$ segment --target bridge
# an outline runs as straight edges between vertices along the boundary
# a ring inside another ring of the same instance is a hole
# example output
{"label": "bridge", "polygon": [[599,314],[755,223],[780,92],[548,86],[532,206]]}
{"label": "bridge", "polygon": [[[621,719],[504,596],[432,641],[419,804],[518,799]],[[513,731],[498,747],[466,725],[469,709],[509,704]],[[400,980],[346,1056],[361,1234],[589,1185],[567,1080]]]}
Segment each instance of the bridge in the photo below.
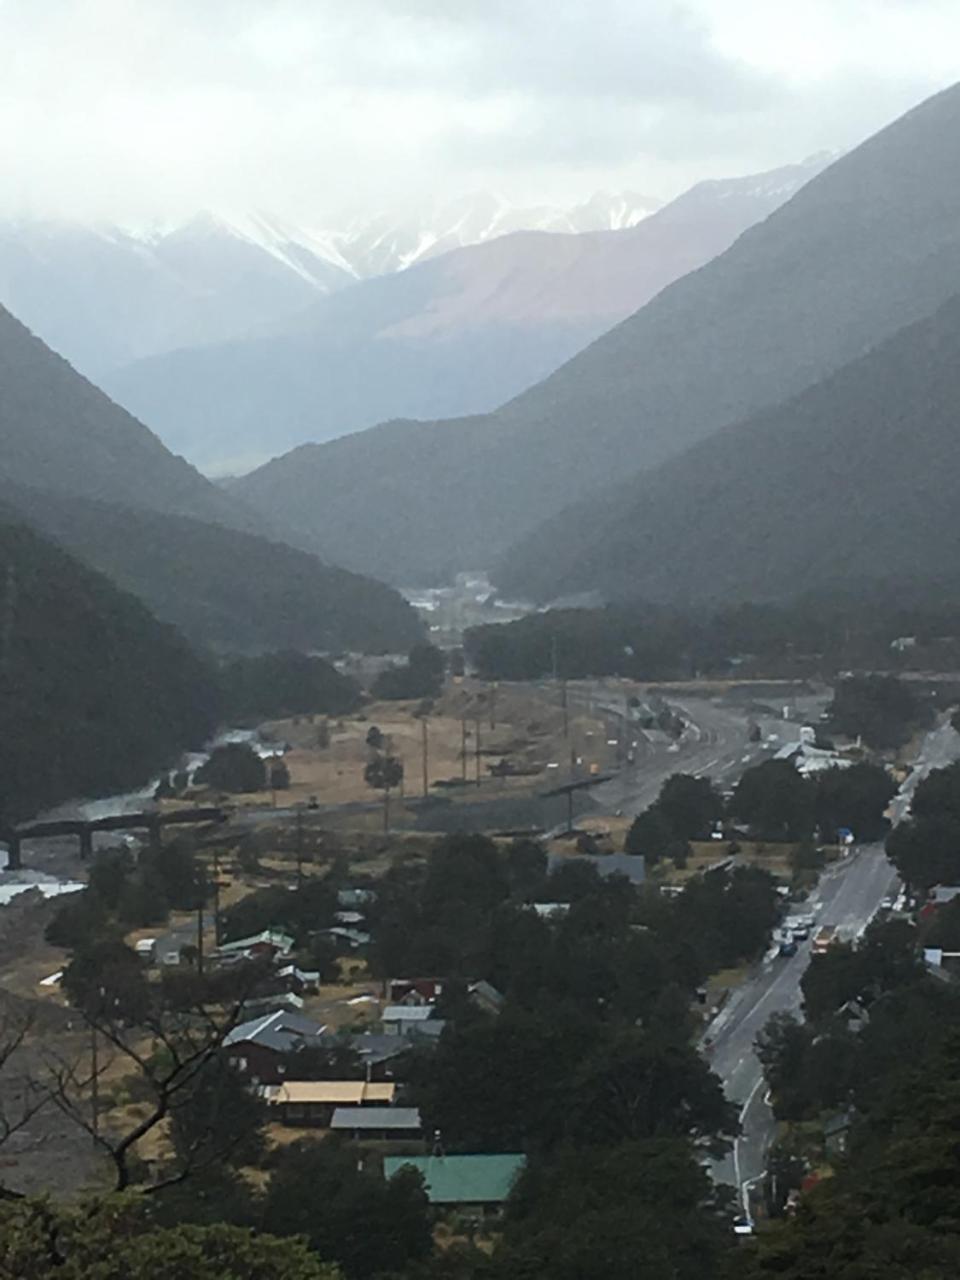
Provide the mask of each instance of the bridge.
{"label": "bridge", "polygon": [[22,824],[12,828],[0,829],[0,839],[8,848],[7,870],[22,870],[22,846],[25,841],[42,838],[73,836],[78,838],[81,859],[90,857],[93,851],[93,837],[96,832],[146,830],[150,847],[156,849],[161,848],[161,830],[167,827],[206,823],[218,823],[226,821],[228,814],[223,808],[210,806],[165,812],[144,811],[92,819],[56,819]]}

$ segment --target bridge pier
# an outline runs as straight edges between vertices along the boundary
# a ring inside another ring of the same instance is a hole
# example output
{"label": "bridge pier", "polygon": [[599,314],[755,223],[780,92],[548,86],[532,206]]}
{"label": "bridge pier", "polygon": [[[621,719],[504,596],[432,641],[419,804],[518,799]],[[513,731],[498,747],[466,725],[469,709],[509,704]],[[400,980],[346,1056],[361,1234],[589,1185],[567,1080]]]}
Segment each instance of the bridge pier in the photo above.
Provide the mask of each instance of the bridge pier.
{"label": "bridge pier", "polygon": [[159,853],[162,848],[162,844],[160,824],[158,817],[153,817],[148,823],[147,829],[148,833],[149,849],[154,853]]}
{"label": "bridge pier", "polygon": [[7,837],[8,853],[8,859],[6,870],[13,871],[22,869],[21,844],[21,840],[19,836],[14,833],[10,833]]}

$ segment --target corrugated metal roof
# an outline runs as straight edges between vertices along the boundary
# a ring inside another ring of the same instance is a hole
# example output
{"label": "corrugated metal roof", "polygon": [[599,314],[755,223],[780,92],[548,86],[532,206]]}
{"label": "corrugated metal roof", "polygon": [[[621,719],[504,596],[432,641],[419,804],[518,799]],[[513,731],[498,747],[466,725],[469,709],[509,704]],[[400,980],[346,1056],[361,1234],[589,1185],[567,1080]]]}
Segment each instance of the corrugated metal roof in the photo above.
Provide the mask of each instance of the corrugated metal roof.
{"label": "corrugated metal roof", "polygon": [[411,1157],[385,1157],[383,1162],[384,1174],[387,1179],[405,1165],[413,1167],[423,1177],[429,1200],[432,1204],[485,1204],[502,1203],[507,1197],[516,1178],[524,1166],[526,1158],[520,1154],[483,1154],[477,1155],[424,1156]]}
{"label": "corrugated metal roof", "polygon": [[388,1005],[382,1010],[381,1021],[402,1021],[415,1022],[424,1021],[430,1018],[434,1011],[433,1005]]}
{"label": "corrugated metal roof", "polygon": [[340,1106],[334,1112],[330,1127],[334,1130],[420,1130],[421,1126],[420,1114],[418,1108],[366,1106],[362,1107]]}
{"label": "corrugated metal roof", "polygon": [[330,1037],[331,1043],[345,1045],[359,1054],[364,1064],[377,1065],[410,1051],[413,1046],[413,1038],[394,1034],[365,1033],[345,1036],[341,1033]]}
{"label": "corrugated metal roof", "polygon": [[319,1038],[326,1031],[323,1025],[285,1010],[278,1010],[235,1026],[223,1040],[226,1047],[239,1043],[253,1042],[280,1052],[293,1051],[299,1044]]}
{"label": "corrugated metal roof", "polygon": [[295,938],[279,930],[264,930],[257,934],[230,942],[224,943],[218,948],[219,952],[229,954],[234,952],[246,950],[256,945],[269,944],[280,950],[292,950]]}
{"label": "corrugated metal roof", "polygon": [[394,1083],[355,1081],[287,1081],[270,1096],[270,1104],[320,1104],[335,1105],[373,1103],[391,1104],[397,1088]]}

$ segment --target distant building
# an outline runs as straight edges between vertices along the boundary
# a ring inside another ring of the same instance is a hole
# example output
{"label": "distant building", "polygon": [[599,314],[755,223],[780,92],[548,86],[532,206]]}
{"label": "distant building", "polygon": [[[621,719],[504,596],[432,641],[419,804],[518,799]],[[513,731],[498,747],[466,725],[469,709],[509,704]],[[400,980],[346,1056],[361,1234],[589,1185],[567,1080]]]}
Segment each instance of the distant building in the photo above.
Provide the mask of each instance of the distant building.
{"label": "distant building", "polygon": [[383,1009],[380,1019],[384,1034],[406,1036],[415,1033],[423,1032],[428,1035],[436,1035],[443,1026],[443,1020],[433,1020],[434,1009],[432,1005],[390,1005]]}
{"label": "distant building", "polygon": [[823,1126],[824,1142],[825,1151],[829,1157],[835,1158],[844,1154],[847,1147],[849,1132],[852,1126],[852,1115],[848,1112],[841,1112],[829,1117]]}
{"label": "distant building", "polygon": [[782,746],[774,755],[773,759],[790,761],[801,775],[808,776],[836,768],[843,769],[851,767],[853,761],[834,750],[817,747],[807,738],[798,742]]}
{"label": "distant building", "polygon": [[441,1155],[410,1157],[386,1156],[383,1163],[384,1177],[389,1178],[405,1166],[411,1167],[422,1176],[430,1204],[439,1207],[452,1207],[485,1215],[500,1212],[517,1178],[525,1165],[525,1156],[518,1154],[480,1154],[476,1155]]}
{"label": "distant building", "polygon": [[603,879],[615,875],[622,875],[635,885],[645,884],[645,859],[640,855],[630,855],[621,853],[603,854],[564,854],[548,853],[548,869],[552,872],[558,867],[573,861],[585,862],[594,866]]}
{"label": "distant building", "polygon": [[564,902],[538,902],[529,904],[529,909],[533,910],[540,918],[545,919],[561,918],[570,912],[570,903]]}
{"label": "distant building", "polygon": [[393,1082],[342,1081],[290,1081],[268,1088],[264,1095],[271,1112],[277,1113],[282,1123],[297,1126],[310,1125],[329,1126],[336,1108],[345,1106],[376,1107],[393,1106],[397,1086]]}
{"label": "distant building", "polygon": [[305,1047],[321,1047],[326,1033],[326,1027],[295,1013],[279,1010],[245,1022],[233,1028],[224,1039],[224,1047],[230,1064],[246,1079],[255,1084],[277,1084],[283,1082],[285,1074],[285,1060],[287,1056]]}
{"label": "distant building", "polygon": [[350,926],[338,925],[333,927],[322,929],[317,931],[318,936],[326,937],[336,944],[339,949],[343,951],[357,950],[368,945],[371,940],[371,936],[368,932],[360,930]]}
{"label": "distant building", "polygon": [[413,1006],[434,1004],[442,994],[444,987],[443,979],[429,977],[425,978],[409,978],[391,979],[388,984],[387,998],[389,1005],[409,1005]]}
{"label": "distant building", "polygon": [[377,1141],[398,1140],[416,1140],[422,1136],[422,1125],[418,1108],[367,1106],[340,1106],[335,1109],[330,1124],[331,1131],[343,1133],[357,1140]]}
{"label": "distant building", "polygon": [[481,980],[468,984],[467,990],[468,998],[476,1007],[489,1014],[500,1014],[506,1002],[504,995],[490,983],[485,980]]}
{"label": "distant building", "polygon": [[371,1032],[358,1034],[339,1034],[327,1037],[331,1044],[336,1043],[350,1049],[358,1055],[365,1077],[370,1080],[389,1080],[407,1055],[417,1047],[416,1037],[380,1034]]}
{"label": "distant building", "polygon": [[337,894],[337,903],[339,908],[354,910],[367,906],[376,900],[376,893],[372,889],[353,887],[348,887],[339,890]]}
{"label": "distant building", "polygon": [[935,914],[942,907],[948,904],[960,895],[960,886],[937,885],[931,889],[928,898],[919,911],[919,920],[926,920]]}
{"label": "distant building", "polygon": [[268,929],[254,935],[223,944],[217,950],[217,954],[224,957],[240,956],[246,958],[255,958],[263,956],[274,958],[289,955],[294,949],[295,941],[293,937],[279,930]]}

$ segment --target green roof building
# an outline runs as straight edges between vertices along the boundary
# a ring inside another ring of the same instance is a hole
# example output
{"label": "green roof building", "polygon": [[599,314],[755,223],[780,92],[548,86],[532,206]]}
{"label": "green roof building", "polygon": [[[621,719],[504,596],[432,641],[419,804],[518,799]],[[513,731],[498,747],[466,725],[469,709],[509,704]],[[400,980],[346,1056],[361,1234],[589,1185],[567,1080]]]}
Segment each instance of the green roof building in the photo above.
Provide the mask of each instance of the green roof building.
{"label": "green roof building", "polygon": [[438,1206],[476,1206],[486,1209],[497,1209],[502,1206],[525,1163],[525,1156],[518,1154],[479,1154],[471,1155],[411,1156],[387,1156],[383,1161],[384,1175],[388,1179],[402,1167],[410,1166],[422,1175],[430,1204]]}

